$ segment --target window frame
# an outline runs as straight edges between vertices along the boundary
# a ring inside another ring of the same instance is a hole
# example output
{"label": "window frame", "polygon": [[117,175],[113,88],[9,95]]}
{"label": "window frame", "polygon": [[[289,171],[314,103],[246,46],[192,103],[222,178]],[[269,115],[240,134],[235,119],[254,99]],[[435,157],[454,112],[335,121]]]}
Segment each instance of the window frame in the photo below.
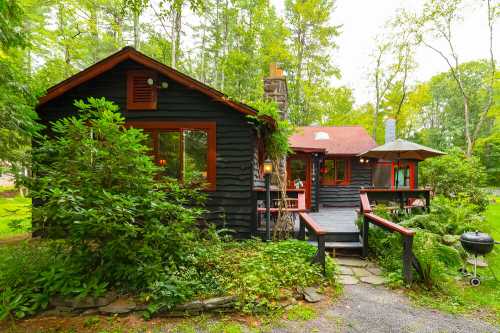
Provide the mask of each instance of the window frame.
{"label": "window frame", "polygon": [[[331,160],[334,161],[335,167],[335,171],[334,180],[332,181],[325,181],[323,178],[323,173],[320,173],[320,185],[325,186],[343,186],[348,185],[350,184],[351,166],[350,159],[343,158],[327,157],[323,159],[321,168],[323,168],[327,160]],[[338,162],[343,160],[344,164],[344,179],[340,180],[337,178],[338,166]]]}
{"label": "window frame", "polygon": [[153,145],[153,155],[155,163],[158,164],[158,153],[157,149],[158,145],[158,135],[154,134],[164,130],[179,131],[182,133],[183,130],[202,130],[207,132],[207,141],[208,145],[207,160],[207,176],[206,180],[208,184],[205,190],[210,191],[216,191],[216,122],[184,121],[150,121],[134,120],[132,121],[127,121],[125,126],[130,127],[143,129],[146,132],[153,133],[152,139]]}

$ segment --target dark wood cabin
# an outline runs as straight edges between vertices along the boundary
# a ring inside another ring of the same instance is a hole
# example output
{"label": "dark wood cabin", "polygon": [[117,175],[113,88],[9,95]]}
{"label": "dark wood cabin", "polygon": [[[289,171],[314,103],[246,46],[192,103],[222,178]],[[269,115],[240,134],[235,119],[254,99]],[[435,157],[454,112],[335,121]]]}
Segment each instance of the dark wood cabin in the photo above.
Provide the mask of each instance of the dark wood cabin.
{"label": "dark wood cabin", "polygon": [[323,207],[358,207],[360,188],[394,188],[397,182],[397,188],[416,189],[417,162],[413,161],[400,161],[399,165],[391,161],[383,161],[360,158],[359,155],[377,146],[375,142],[362,126],[347,126],[329,127],[310,126],[298,128],[290,138],[289,143],[294,153],[288,156],[287,162],[288,188],[303,188],[306,194],[306,207],[316,211]]}
{"label": "dark wood cabin", "polygon": [[[75,114],[74,101],[91,97],[104,97],[118,105],[128,125],[143,129],[150,134],[155,162],[165,169],[166,174],[180,179],[194,173],[202,176],[208,183],[207,221],[233,229],[239,238],[246,238],[255,233],[257,200],[253,185],[259,183],[258,144],[259,138],[254,124],[247,116],[257,116],[257,111],[246,105],[231,100],[220,92],[149,57],[130,47],[127,47],[49,89],[39,102],[37,110],[41,122],[46,125],[60,118]],[[274,120],[264,117],[271,130],[274,126]],[[189,163],[182,163],[183,157],[191,159]]]}

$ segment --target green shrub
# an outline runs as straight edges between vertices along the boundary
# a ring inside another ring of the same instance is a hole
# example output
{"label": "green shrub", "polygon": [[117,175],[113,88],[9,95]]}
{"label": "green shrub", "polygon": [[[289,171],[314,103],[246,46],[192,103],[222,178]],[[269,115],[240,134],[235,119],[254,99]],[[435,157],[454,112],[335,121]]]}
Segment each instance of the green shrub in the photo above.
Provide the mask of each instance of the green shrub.
{"label": "green shrub", "polygon": [[475,157],[467,158],[463,152],[458,149],[448,151],[448,155],[437,158],[427,160],[419,164],[419,183],[423,185],[430,185],[436,194],[440,194],[451,199],[455,199],[464,198],[469,202],[477,206],[479,211],[484,211],[488,204],[486,192],[481,189],[485,186],[486,180],[486,174],[485,169],[478,158]]}
{"label": "green shrub", "polygon": [[194,207],[202,202],[203,196],[197,191],[157,177],[158,169],[148,155],[148,149],[143,143],[147,140],[142,130],[124,127],[124,118],[118,113],[115,105],[103,99],[90,98],[87,104],[83,102],[74,103],[80,110],[79,116],[62,119],[52,124],[53,136],[40,138],[35,151],[33,171],[36,176],[32,185],[33,201],[41,203],[33,208],[34,229],[54,238],[63,237],[70,243],[72,259],[84,268],[86,274],[98,277],[114,286],[136,290],[165,277],[165,268],[176,271],[176,266],[180,265],[198,237],[194,224],[203,211]]}
{"label": "green shrub", "polygon": [[334,269],[332,261],[328,259],[328,279],[323,276],[319,265],[312,264],[311,260],[317,250],[308,243],[297,241],[284,241],[276,243],[266,243],[254,240],[242,242],[210,240],[197,246],[196,254],[191,258],[190,268],[183,268],[176,277],[177,281],[172,280],[166,283],[155,284],[145,295],[146,299],[154,300],[149,310],[155,312],[161,309],[169,309],[179,302],[172,302],[173,299],[186,300],[195,295],[202,298],[229,294],[238,296],[238,306],[242,311],[250,313],[265,313],[279,308],[279,300],[284,297],[290,297],[299,288],[321,284],[328,281],[333,283],[333,273]]}

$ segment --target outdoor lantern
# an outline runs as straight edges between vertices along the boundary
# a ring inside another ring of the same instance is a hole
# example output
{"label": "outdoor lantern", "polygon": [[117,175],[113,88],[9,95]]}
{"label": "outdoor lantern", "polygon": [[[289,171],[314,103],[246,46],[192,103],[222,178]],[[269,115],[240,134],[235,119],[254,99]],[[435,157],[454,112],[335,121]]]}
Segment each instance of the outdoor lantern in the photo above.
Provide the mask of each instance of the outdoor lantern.
{"label": "outdoor lantern", "polygon": [[266,159],[263,164],[263,171],[265,175],[269,175],[272,174],[273,170],[272,160]]}
{"label": "outdoor lantern", "polygon": [[359,163],[363,163],[366,161],[362,158],[361,157],[359,161],[361,162]]}
{"label": "outdoor lantern", "polygon": [[150,86],[153,86],[154,84],[154,80],[152,78],[148,78],[147,80],[147,84]]}

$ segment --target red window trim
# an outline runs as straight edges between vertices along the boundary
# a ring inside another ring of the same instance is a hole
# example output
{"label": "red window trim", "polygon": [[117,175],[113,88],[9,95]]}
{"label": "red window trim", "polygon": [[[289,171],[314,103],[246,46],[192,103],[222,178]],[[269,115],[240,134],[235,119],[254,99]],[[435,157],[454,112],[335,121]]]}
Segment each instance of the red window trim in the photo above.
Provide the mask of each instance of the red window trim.
{"label": "red window trim", "polygon": [[[183,122],[173,121],[149,121],[136,120],[132,121],[127,121],[126,124],[127,127],[141,128],[147,131],[149,130],[176,129],[195,129],[208,131],[208,142],[207,181],[208,185],[206,189],[208,191],[216,191],[216,122],[210,122],[186,121]],[[154,148],[156,151],[157,144],[156,143],[157,138],[153,136],[154,144]],[[154,151],[156,157],[158,152]]]}
{"label": "red window trim", "polygon": [[[402,168],[408,166],[410,170],[409,171],[410,175],[409,186],[410,190],[415,188],[415,162],[409,161],[400,161],[399,164]],[[391,187],[395,189],[395,167],[399,165],[397,161],[392,161],[394,162],[377,162],[380,164],[390,164],[391,166]]]}
{"label": "red window trim", "polygon": [[127,73],[127,110],[144,110],[148,111],[157,109],[158,90],[155,86],[151,86],[152,94],[152,102],[133,102],[134,91],[134,87],[133,80],[135,76],[147,76],[152,78],[156,85],[158,76],[157,72],[149,70],[128,70]]}
{"label": "red window trim", "polygon": [[327,160],[331,160],[335,161],[335,170],[337,170],[337,163],[340,159],[341,160],[345,161],[344,174],[344,180],[340,181],[337,180],[337,174],[335,174],[335,180],[331,181],[325,181],[324,179],[320,178],[320,185],[331,186],[345,186],[350,184],[351,178],[351,161],[350,159],[340,158],[329,157],[324,159],[323,162]]}

